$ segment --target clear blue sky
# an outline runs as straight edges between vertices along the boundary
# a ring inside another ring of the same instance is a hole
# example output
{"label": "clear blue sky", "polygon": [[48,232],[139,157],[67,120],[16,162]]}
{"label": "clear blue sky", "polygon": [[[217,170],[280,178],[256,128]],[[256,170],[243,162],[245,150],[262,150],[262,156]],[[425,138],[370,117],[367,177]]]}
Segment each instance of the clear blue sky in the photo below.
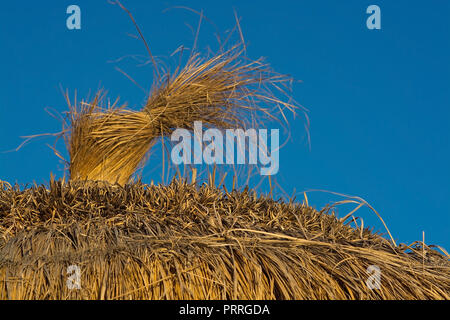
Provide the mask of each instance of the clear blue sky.
{"label": "clear blue sky", "polygon": [[[179,9],[163,13],[164,9],[181,4],[201,11],[224,33],[235,24],[233,8],[238,12],[251,59],[265,56],[275,70],[286,73],[303,82],[294,86],[294,98],[310,110],[311,126],[311,151],[305,143],[303,123],[299,120],[292,123],[293,140],[281,151],[278,181],[288,193],[311,189],[322,189],[363,197],[380,212],[397,241],[409,243],[420,239],[424,230],[427,243],[439,244],[450,250],[450,182],[450,46],[449,1],[332,1],[151,1],[123,0],[124,4],[132,11],[155,55],[166,57],[181,44],[189,46],[192,42],[192,34],[187,24],[195,26],[199,20],[195,14]],[[142,43],[126,35],[134,32],[132,24],[123,11],[104,0],[88,0],[58,1],[43,0],[39,1],[11,1],[3,3],[0,12],[1,71],[0,76],[0,152],[14,149],[22,142],[20,136],[60,130],[60,123],[45,112],[44,108],[49,107],[61,112],[66,111],[66,105],[59,89],[60,85],[83,96],[100,87],[108,89],[111,97],[119,96],[133,106],[140,106],[145,97],[137,87],[115,69],[117,65],[147,86],[152,80],[150,67],[138,67],[135,61],[128,59],[115,63],[108,62],[130,54],[146,54]],[[52,143],[52,139],[40,139],[32,142],[18,152],[0,153],[0,179],[12,182],[27,183],[48,181],[50,172],[62,177],[62,166],[45,143]],[[82,15],[82,29],[69,31],[66,27],[66,8],[72,4],[80,5]],[[381,30],[367,30],[365,9],[373,3],[381,7]],[[212,34],[216,29],[204,22],[199,46],[202,50],[215,41]],[[340,198],[328,194],[310,193],[309,202],[317,207]],[[369,210],[360,210],[365,223],[383,232],[382,225]],[[338,213],[343,216],[350,208],[343,206]]]}

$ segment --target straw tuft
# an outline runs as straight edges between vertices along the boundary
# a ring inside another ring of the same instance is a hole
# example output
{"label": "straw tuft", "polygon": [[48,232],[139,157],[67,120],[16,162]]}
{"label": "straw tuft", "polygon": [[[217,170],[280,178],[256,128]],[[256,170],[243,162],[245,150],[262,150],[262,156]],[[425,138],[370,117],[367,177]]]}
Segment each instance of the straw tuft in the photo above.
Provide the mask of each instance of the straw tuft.
{"label": "straw tuft", "polygon": [[150,148],[160,139],[168,136],[177,128],[193,130],[194,121],[201,121],[205,127],[212,127],[220,129],[245,128],[250,124],[257,126],[259,121],[265,119],[278,120],[278,116],[286,109],[295,113],[299,106],[277,99],[269,88],[279,88],[288,82],[289,78],[274,73],[261,60],[248,62],[242,55],[238,45],[209,59],[202,59],[197,55],[193,55],[182,70],[177,69],[174,75],[167,74],[152,91],[147,102],[141,111],[134,111],[118,105],[118,101],[103,108],[104,94],[100,91],[91,102],[82,101],[80,105],[72,104],[67,95],[67,101],[70,107],[69,124],[64,130],[70,157],[69,171],[72,180],[101,180],[123,185],[129,181],[132,175],[145,160]]}

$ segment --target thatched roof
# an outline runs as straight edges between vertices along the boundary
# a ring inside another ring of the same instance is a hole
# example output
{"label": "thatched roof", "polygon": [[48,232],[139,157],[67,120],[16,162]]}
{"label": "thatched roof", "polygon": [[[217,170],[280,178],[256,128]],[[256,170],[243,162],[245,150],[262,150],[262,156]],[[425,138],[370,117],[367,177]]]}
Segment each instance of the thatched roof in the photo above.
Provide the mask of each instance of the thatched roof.
{"label": "thatched roof", "polygon": [[[448,258],[429,247],[394,246],[383,237],[366,229],[353,228],[326,211],[319,211],[300,203],[277,201],[267,197],[259,197],[252,191],[228,191],[206,185],[198,186],[176,181],[167,186],[150,186],[137,183],[122,187],[106,184],[56,181],[47,186],[33,186],[24,190],[4,184],[0,188],[0,299],[301,299],[450,299],[450,266]],[[75,264],[81,272],[81,289],[68,289],[67,280],[71,275],[66,268]],[[381,272],[381,285],[379,289],[369,289],[367,267],[377,265]]]}

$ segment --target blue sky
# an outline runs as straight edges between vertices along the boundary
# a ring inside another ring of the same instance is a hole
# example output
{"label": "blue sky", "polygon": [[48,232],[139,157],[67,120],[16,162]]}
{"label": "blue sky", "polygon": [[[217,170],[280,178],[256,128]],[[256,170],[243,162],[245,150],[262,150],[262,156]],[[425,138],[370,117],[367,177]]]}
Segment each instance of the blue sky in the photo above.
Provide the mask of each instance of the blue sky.
{"label": "blue sky", "polygon": [[[174,6],[186,6],[203,12],[215,24],[218,31],[224,34],[235,25],[234,8],[241,18],[241,24],[248,47],[247,55],[254,59],[264,56],[274,69],[303,81],[294,85],[293,97],[309,110],[311,122],[311,150],[305,142],[305,132],[301,118],[291,122],[292,139],[280,153],[280,169],[277,179],[287,192],[320,189],[362,197],[370,203],[383,217],[397,241],[409,243],[421,239],[424,230],[426,242],[450,248],[450,225],[448,201],[450,197],[450,130],[450,25],[448,21],[450,2],[446,1],[270,1],[153,1],[123,0],[124,4],[132,11],[155,55],[165,58],[180,45],[190,46],[194,38],[188,25],[196,27],[198,16],[186,10],[178,9],[163,11]],[[134,107],[140,107],[145,98],[143,92],[116,70],[116,65],[147,86],[152,82],[151,67],[139,67],[137,62],[130,59],[110,62],[127,55],[146,53],[141,42],[126,35],[135,32],[130,21],[123,11],[104,0],[42,1],[24,3],[14,1],[4,3],[0,12],[1,67],[0,80],[0,164],[0,179],[11,182],[26,183],[48,181],[51,172],[62,177],[62,166],[46,144],[52,144],[52,139],[37,139],[17,152],[4,152],[15,148],[23,141],[19,136],[58,131],[61,124],[44,111],[47,107],[63,113],[67,108],[59,87],[66,88],[82,97],[102,87],[108,90],[110,97],[119,97]],[[76,3],[81,9],[81,30],[67,30],[66,25],[66,7]],[[366,8],[373,3],[381,8],[381,30],[368,30],[366,26]],[[198,47],[202,49],[216,45],[213,26],[206,21],[202,26]],[[330,194],[314,192],[309,194],[309,203],[319,208],[328,202],[341,199]],[[358,213],[364,220],[364,224],[383,232],[383,227],[373,213],[364,209]],[[350,208],[341,206],[337,214],[344,215]],[[144,179],[157,178],[148,173]]]}

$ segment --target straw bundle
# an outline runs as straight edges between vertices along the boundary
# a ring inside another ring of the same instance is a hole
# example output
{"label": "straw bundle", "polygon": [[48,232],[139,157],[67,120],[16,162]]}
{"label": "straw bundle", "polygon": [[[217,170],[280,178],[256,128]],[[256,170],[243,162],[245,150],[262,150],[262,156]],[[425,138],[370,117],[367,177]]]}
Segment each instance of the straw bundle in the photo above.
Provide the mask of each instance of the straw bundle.
{"label": "straw bundle", "polygon": [[[257,197],[255,193],[247,190],[230,192],[206,185],[200,187],[177,180],[166,186],[128,185],[120,187],[99,183],[52,181],[47,189],[43,186],[34,186],[22,191],[5,183],[0,189],[0,299],[450,299],[450,266],[448,258],[427,246],[394,246],[384,238],[366,229],[353,228],[326,211],[321,212],[299,203],[278,201],[265,197]],[[381,273],[381,285],[379,289],[369,290],[367,268],[371,265],[379,266]],[[68,280],[72,275],[68,267],[75,265],[80,269],[80,289],[68,289]]]}
{"label": "straw bundle", "polygon": [[[244,128],[250,123],[257,125],[257,121],[265,118],[278,119],[275,115],[278,111],[282,113],[286,108],[293,112],[298,107],[277,99],[268,88],[274,85],[278,88],[290,80],[287,77],[273,73],[261,60],[248,62],[242,56],[239,46],[206,60],[194,54],[182,70],[177,69],[173,75],[167,74],[152,91],[147,102],[141,111],[132,111],[123,106],[117,106],[117,101],[105,109],[101,106],[104,96],[99,92],[91,102],[82,101],[80,105],[72,104],[68,98],[70,122],[65,130],[70,159],[69,171],[72,180],[102,180],[123,185],[128,182],[131,176],[145,159],[145,156],[157,139],[166,137],[178,128],[193,130],[194,121],[202,121],[205,127],[209,126],[221,129],[235,128],[239,127]],[[264,107],[267,103],[273,107]]]}

